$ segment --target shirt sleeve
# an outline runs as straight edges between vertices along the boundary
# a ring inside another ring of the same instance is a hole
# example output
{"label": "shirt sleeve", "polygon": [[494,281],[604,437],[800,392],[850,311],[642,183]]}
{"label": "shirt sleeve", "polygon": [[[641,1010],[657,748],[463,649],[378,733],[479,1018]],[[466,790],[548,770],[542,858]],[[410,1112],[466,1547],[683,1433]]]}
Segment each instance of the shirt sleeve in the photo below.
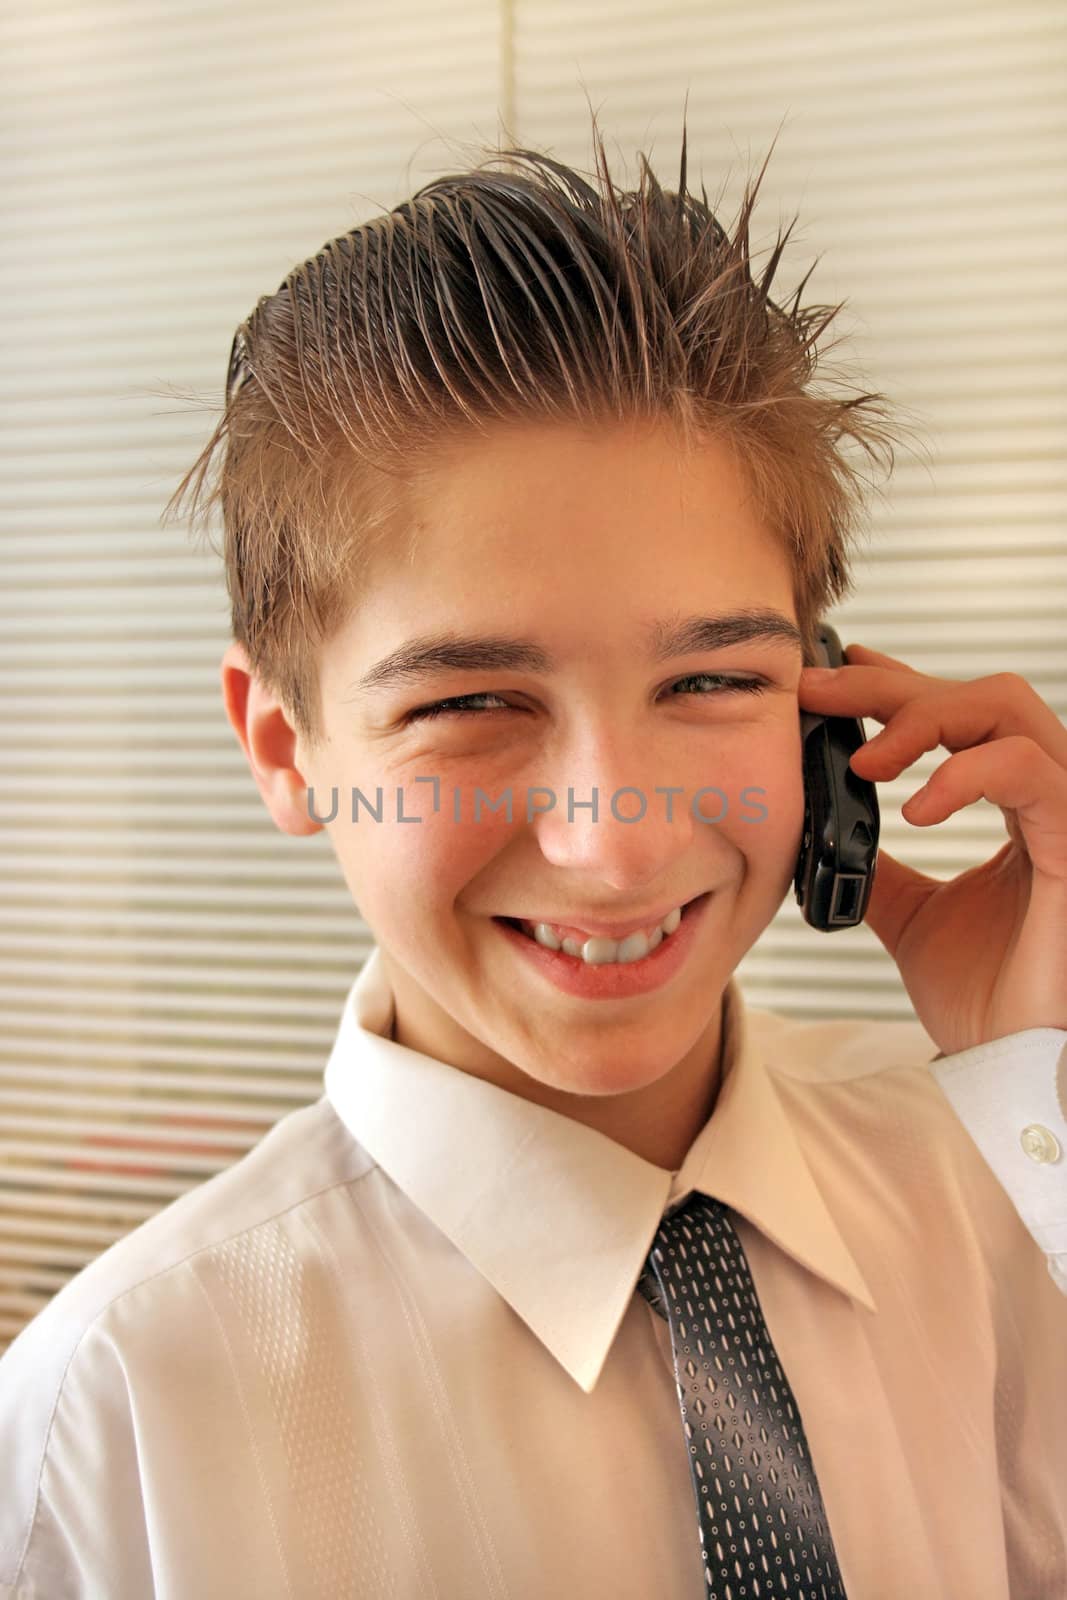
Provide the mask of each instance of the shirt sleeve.
{"label": "shirt sleeve", "polygon": [[950,1055],[939,1054],[930,1061],[929,1069],[1040,1248],[1047,1255],[1050,1277],[1067,1295],[1067,1029],[1035,1028],[1008,1035]]}
{"label": "shirt sleeve", "polygon": [[140,1453],[128,1386],[115,1346],[92,1325],[81,1338],[76,1318],[62,1315],[67,1302],[58,1296],[14,1340],[0,1361],[0,1600],[141,1600],[160,1591],[152,1567],[142,1490]]}

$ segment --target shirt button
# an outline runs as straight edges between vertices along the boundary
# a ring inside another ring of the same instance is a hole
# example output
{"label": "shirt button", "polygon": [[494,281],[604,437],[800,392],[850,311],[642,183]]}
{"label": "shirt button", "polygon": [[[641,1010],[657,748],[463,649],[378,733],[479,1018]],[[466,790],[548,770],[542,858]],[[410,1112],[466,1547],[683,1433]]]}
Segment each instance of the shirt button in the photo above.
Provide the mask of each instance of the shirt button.
{"label": "shirt button", "polygon": [[1041,1124],[1032,1124],[1024,1128],[1020,1137],[1020,1142],[1025,1153],[1033,1160],[1040,1163],[1049,1163],[1058,1161],[1061,1154],[1061,1148],[1056,1138],[1050,1130]]}

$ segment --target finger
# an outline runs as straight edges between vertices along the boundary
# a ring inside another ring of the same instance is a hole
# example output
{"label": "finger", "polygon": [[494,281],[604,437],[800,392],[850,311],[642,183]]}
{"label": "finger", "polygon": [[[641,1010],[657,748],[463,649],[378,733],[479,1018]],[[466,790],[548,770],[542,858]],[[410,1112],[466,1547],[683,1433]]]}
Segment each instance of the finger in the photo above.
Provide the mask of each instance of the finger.
{"label": "finger", "polygon": [[1031,739],[1067,769],[1067,728],[1027,681],[1014,673],[1001,673],[966,682],[933,678],[896,668],[856,665],[843,668],[823,679],[801,679],[798,692],[801,704],[828,715],[870,716],[885,725],[853,758],[856,770],[873,779],[893,776],[920,755],[939,746],[954,752],[1001,737],[1021,735]]}
{"label": "finger", "polygon": [[857,643],[850,643],[844,650],[846,664],[875,665],[879,664],[914,673],[918,676],[925,676],[909,664],[887,654]]}
{"label": "finger", "polygon": [[1034,741],[1024,736],[1012,736],[969,748],[950,756],[902,807],[902,815],[915,826],[931,826],[982,798],[997,806],[1016,824],[1011,830],[1014,840],[1021,839],[1035,871],[1067,883],[1067,772]]}
{"label": "finger", "polygon": [[802,668],[798,685],[799,706],[830,715],[869,716],[885,724],[905,705],[945,681],[927,678],[909,669],[879,665],[850,664],[830,669]]}

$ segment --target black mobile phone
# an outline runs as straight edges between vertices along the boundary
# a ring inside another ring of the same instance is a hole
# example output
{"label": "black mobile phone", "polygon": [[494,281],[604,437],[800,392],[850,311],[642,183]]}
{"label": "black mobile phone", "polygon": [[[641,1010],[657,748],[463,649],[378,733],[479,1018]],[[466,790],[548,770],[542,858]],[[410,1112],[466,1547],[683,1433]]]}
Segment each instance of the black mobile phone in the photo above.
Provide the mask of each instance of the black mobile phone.
{"label": "black mobile phone", "polygon": [[[866,910],[875,873],[880,821],[875,784],[858,776],[849,766],[849,758],[868,738],[861,718],[833,717],[802,710],[800,714],[805,805],[804,834],[794,879],[795,895],[806,923],[825,933],[861,923]],[[817,632],[824,660],[819,664],[834,667],[847,664],[838,634],[828,623],[821,623]]]}

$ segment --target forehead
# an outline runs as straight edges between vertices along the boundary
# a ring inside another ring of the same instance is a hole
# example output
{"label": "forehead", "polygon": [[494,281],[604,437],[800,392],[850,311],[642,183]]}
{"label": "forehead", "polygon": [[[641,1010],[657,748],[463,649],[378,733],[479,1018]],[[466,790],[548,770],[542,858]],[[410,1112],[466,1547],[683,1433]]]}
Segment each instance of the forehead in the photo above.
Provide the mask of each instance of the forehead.
{"label": "forehead", "polygon": [[763,564],[780,549],[756,503],[748,470],[729,439],[707,436],[687,446],[679,430],[667,420],[589,425],[528,423],[499,426],[485,436],[452,438],[414,468],[404,516],[408,555],[419,550],[424,560],[480,562],[506,551],[525,566],[563,554],[576,577],[585,551],[593,562],[606,551],[616,558],[652,544],[678,558],[688,546],[695,561],[714,549],[732,565]]}
{"label": "forehead", "polygon": [[495,490],[506,493],[509,480],[538,480],[550,496],[588,480],[600,484],[606,479],[634,486],[689,487],[699,492],[748,493],[747,475],[728,436],[707,435],[687,445],[681,430],[667,418],[589,423],[536,421],[516,421],[492,426],[485,433],[448,436],[420,464],[416,493],[445,492],[492,497]]}
{"label": "forehead", "polygon": [[757,633],[722,630],[721,619],[745,613],[778,619],[762,634],[777,650],[800,652],[799,634],[789,635],[796,616],[789,560],[758,516],[745,471],[728,445],[716,440],[688,452],[669,428],[576,429],[553,426],[503,428],[484,438],[454,441],[420,464],[396,530],[399,537],[380,546],[338,646],[348,684],[358,657],[357,682],[374,678],[383,662],[389,683],[433,670],[496,668],[517,645],[530,654],[506,660],[518,670],[547,671],[595,652],[620,661],[723,648]]}

